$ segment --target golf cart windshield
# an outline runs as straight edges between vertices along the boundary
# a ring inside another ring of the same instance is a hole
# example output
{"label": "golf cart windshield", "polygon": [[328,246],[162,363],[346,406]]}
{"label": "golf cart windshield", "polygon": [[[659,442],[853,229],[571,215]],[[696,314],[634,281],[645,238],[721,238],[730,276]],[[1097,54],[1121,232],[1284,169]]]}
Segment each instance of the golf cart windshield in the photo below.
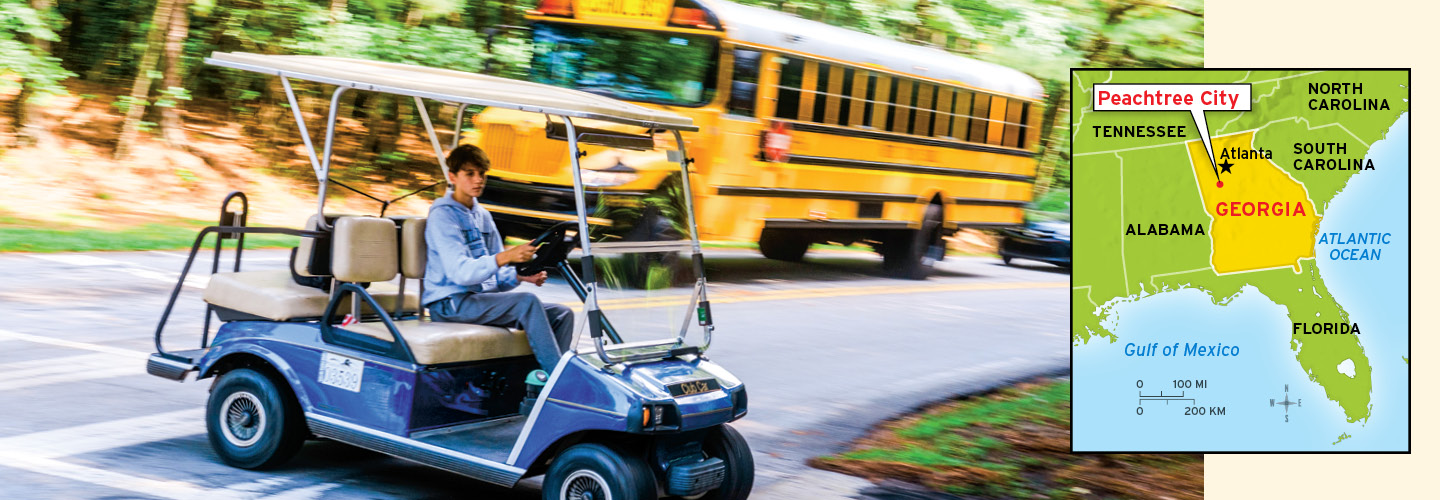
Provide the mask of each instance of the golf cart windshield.
{"label": "golf cart windshield", "polygon": [[[557,266],[583,303],[582,318],[598,356],[606,363],[701,352],[708,347],[711,332],[701,251],[693,215],[688,159],[680,132],[698,130],[690,118],[581,91],[490,76],[404,64],[315,56],[286,56],[239,53],[213,53],[206,63],[280,77],[319,184],[317,208],[319,230],[329,230],[324,214],[339,97],[351,89],[412,97],[428,134],[442,175],[446,173],[446,152],[437,135],[426,106],[427,100],[457,107],[456,130],[461,126],[466,107],[490,106],[543,114],[558,138],[568,141],[575,187],[582,185],[579,161],[582,143],[630,149],[644,149],[647,141],[653,146],[652,136],[609,132],[590,124],[603,123],[637,126],[668,136],[675,149],[665,155],[680,166],[687,240],[663,242],[591,242],[588,217],[578,217],[571,242],[581,250],[581,272],[575,273],[567,263]],[[696,278],[684,300],[687,318],[675,324],[670,348],[611,356],[604,343],[622,344],[620,333],[602,311],[595,254],[667,254],[677,252],[690,256]],[[322,149],[315,148],[290,83],[294,79],[334,85]],[[697,346],[683,345],[691,324],[690,315],[704,328],[704,341]],[[576,192],[577,214],[587,214],[585,195]]]}

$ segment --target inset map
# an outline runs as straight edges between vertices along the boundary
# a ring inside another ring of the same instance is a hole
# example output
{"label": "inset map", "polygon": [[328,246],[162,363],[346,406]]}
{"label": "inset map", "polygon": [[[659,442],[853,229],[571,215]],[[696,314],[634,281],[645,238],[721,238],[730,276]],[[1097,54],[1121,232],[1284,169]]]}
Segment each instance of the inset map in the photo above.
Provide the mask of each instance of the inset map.
{"label": "inset map", "polygon": [[1073,450],[1079,452],[1408,452],[1410,448],[1410,201],[1409,70],[1077,70],[1072,72],[1073,270],[1072,286]]}

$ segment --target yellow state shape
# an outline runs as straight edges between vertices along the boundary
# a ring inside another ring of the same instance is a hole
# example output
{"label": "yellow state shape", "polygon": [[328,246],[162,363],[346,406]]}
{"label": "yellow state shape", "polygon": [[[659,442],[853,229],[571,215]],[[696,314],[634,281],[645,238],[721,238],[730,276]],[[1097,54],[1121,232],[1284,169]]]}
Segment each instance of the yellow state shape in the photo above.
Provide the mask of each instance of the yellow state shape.
{"label": "yellow state shape", "polygon": [[[1217,186],[1216,175],[1201,141],[1189,141],[1188,146],[1193,169],[1200,188],[1206,212],[1211,216],[1212,268],[1219,274],[1289,266],[1300,273],[1299,259],[1314,258],[1314,244],[1319,219],[1304,187],[1268,159],[1231,159],[1231,172],[1219,174],[1224,187]],[[1252,149],[1253,131],[1211,138],[1218,164],[1228,160],[1220,159],[1223,150],[1233,147],[1242,150]],[[1274,215],[1278,204],[1281,213],[1287,215]],[[1237,211],[1243,215],[1220,215]],[[1270,215],[1260,215],[1262,209]]]}

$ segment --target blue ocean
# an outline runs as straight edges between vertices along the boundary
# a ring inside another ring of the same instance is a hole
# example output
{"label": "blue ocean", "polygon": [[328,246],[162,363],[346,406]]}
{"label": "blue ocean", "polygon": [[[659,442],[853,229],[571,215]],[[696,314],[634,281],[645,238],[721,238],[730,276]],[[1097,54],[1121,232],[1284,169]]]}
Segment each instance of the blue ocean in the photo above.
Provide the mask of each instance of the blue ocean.
{"label": "blue ocean", "polygon": [[[1081,451],[1405,451],[1409,449],[1410,357],[1409,233],[1409,113],[1405,113],[1367,153],[1377,169],[1356,174],[1323,213],[1319,233],[1391,233],[1389,244],[1364,246],[1381,250],[1381,259],[1364,261],[1331,260],[1331,251],[1355,246],[1316,244],[1319,272],[1333,295],[1363,332],[1359,339],[1373,369],[1372,412],[1368,420],[1348,424],[1342,411],[1301,369],[1289,347],[1289,335],[1260,335],[1255,332],[1290,331],[1292,322],[1284,309],[1248,285],[1225,306],[1214,306],[1204,291],[1189,289],[1160,293],[1114,307],[1116,343],[1100,338],[1074,348],[1074,449]],[[1126,344],[1170,346],[1188,343],[1239,347],[1240,357],[1125,357]],[[1202,415],[1185,415],[1186,408],[1205,408]],[[1142,401],[1141,395],[1177,397],[1169,401],[1151,398]],[[1288,399],[1299,405],[1272,405]],[[1222,406],[1225,414],[1216,416],[1212,410]],[[1205,380],[1206,388],[1196,388],[1196,380]],[[1342,434],[1351,436],[1336,444]]]}

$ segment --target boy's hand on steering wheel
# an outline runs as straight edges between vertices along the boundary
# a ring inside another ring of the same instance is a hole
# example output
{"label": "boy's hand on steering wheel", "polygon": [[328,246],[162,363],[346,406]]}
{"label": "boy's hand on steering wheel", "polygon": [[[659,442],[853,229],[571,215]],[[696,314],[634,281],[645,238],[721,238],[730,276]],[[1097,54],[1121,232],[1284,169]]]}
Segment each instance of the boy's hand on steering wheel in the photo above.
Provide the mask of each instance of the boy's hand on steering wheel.
{"label": "boy's hand on steering wheel", "polygon": [[533,259],[536,251],[537,247],[527,243],[512,247],[495,255],[496,256],[497,264],[502,266],[517,263],[527,262]]}
{"label": "boy's hand on steering wheel", "polygon": [[547,271],[542,271],[533,275],[523,276],[516,276],[521,281],[528,282],[533,284],[538,287],[543,285],[547,277]]}

